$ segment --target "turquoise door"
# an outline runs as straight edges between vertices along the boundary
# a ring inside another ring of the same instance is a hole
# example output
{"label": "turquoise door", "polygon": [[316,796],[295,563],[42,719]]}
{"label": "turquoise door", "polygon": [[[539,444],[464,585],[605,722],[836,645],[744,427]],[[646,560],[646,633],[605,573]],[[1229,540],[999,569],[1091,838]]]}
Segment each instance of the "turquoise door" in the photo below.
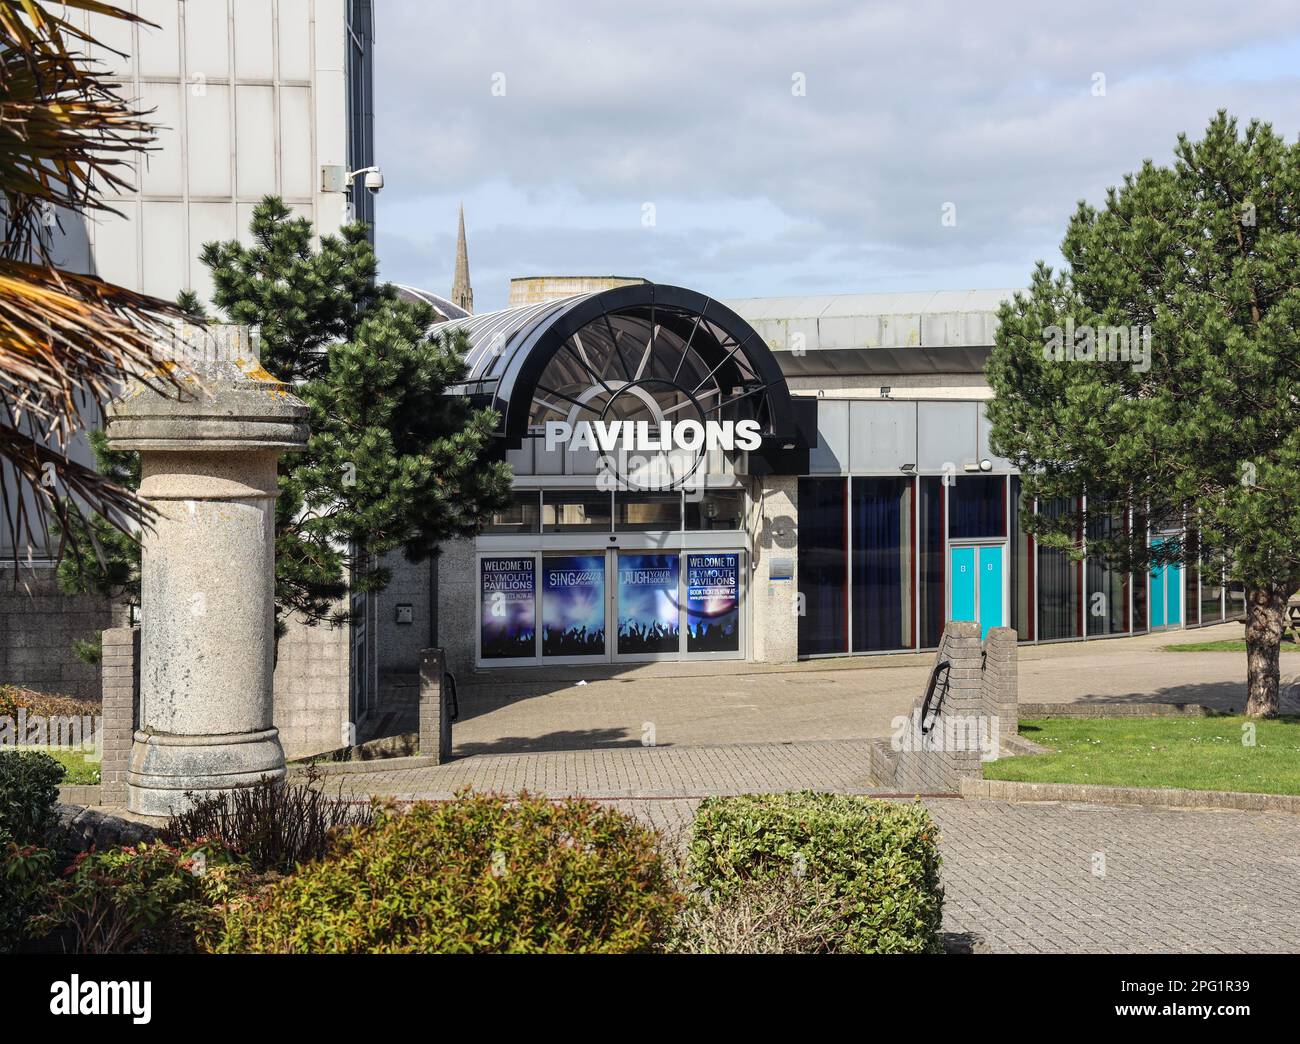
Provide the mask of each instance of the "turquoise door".
{"label": "turquoise door", "polygon": [[977,621],[976,608],[976,549],[972,547],[954,547],[950,549],[951,577],[951,603],[950,618],[954,620],[969,621]]}
{"label": "turquoise door", "polygon": [[1150,594],[1149,598],[1150,610],[1150,628],[1159,628],[1165,626],[1165,566],[1161,565],[1154,568],[1151,573]]}
{"label": "turquoise door", "polygon": [[986,636],[989,628],[1005,626],[1004,587],[1004,550],[1001,544],[976,546],[960,546],[950,548],[950,619],[977,622],[981,624],[981,637]]}
{"label": "turquoise door", "polygon": [[[1151,571],[1150,613],[1150,627],[1155,628],[1180,625],[1182,616],[1181,564],[1176,562],[1157,566]],[[1158,539],[1152,539],[1152,546],[1157,546],[1164,541]]]}
{"label": "turquoise door", "polygon": [[979,571],[979,621],[981,625],[981,637],[985,637],[990,628],[1004,626],[1003,583],[1003,549],[1001,545],[979,547],[978,563]]}

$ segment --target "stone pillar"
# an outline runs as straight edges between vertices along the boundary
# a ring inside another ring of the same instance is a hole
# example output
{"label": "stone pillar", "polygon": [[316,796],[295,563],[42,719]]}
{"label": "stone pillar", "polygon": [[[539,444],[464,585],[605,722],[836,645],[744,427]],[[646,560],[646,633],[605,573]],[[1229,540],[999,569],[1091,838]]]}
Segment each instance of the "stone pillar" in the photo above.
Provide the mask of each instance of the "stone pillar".
{"label": "stone pillar", "polygon": [[437,648],[422,650],[421,657],[418,716],[418,751],[420,755],[436,757],[438,765],[450,761],[452,745],[452,726],[449,703],[449,694],[443,691],[444,659],[443,651]]}
{"label": "stone pillar", "polygon": [[307,407],[252,359],[206,362],[182,378],[183,394],[163,395],[137,383],[110,406],[107,428],[111,448],[141,453],[141,495],[156,512],[143,534],[140,703],[128,777],[127,808],[143,815],[165,816],[188,806],[187,792],[200,796],[285,774],[284,756],[272,718],[272,677],[274,646],[274,508],[278,457],[305,446]]}
{"label": "stone pillar", "polygon": [[798,596],[798,478],[791,476],[767,476],[754,494],[759,501],[756,521],[757,529],[754,542],[755,560],[750,593],[754,631],[752,652],[755,662],[790,663],[798,659],[798,634],[801,608]]}

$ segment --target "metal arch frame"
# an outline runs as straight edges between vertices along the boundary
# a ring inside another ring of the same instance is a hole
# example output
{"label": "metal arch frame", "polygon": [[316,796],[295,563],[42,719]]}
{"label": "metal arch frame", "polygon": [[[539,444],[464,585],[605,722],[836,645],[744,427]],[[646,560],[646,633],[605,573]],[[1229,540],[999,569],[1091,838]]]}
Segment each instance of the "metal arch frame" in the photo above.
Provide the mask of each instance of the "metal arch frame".
{"label": "metal arch frame", "polygon": [[652,334],[656,326],[653,314],[659,307],[694,316],[693,333],[705,319],[725,332],[734,346],[718,360],[706,360],[719,371],[733,355],[740,353],[761,383],[757,387],[719,403],[716,409],[759,393],[763,394],[768,414],[764,439],[780,444],[803,442],[785,377],[772,353],[757,332],[735,312],[703,294],[676,286],[645,283],[619,287],[574,299],[540,315],[538,319],[509,335],[496,375],[484,374],[477,379],[481,382],[496,378],[492,405],[503,414],[501,432],[508,448],[518,448],[526,436],[534,394],[550,360],[565,348],[571,337],[593,322],[630,308],[645,307],[652,310]]}

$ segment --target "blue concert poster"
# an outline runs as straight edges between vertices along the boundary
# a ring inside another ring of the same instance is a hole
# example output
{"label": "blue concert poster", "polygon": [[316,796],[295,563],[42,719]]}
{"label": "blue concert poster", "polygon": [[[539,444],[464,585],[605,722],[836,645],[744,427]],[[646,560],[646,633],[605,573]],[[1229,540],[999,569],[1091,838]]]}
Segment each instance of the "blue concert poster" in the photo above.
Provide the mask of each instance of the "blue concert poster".
{"label": "blue concert poster", "polygon": [[687,554],[686,602],[687,616],[687,648],[689,652],[735,652],[739,650],[739,555],[734,553]]}
{"label": "blue concert poster", "polygon": [[605,555],[587,555],[543,556],[543,589],[542,645],[543,655],[550,657],[601,656],[606,652],[605,616],[606,612]]}
{"label": "blue concert poster", "polygon": [[530,556],[482,558],[480,568],[481,598],[481,654],[484,659],[522,658],[535,656],[535,560]]}
{"label": "blue concert poster", "polygon": [[679,556],[675,554],[620,554],[618,558],[618,624],[617,649],[620,654],[649,654],[678,652],[680,638],[679,611]]}

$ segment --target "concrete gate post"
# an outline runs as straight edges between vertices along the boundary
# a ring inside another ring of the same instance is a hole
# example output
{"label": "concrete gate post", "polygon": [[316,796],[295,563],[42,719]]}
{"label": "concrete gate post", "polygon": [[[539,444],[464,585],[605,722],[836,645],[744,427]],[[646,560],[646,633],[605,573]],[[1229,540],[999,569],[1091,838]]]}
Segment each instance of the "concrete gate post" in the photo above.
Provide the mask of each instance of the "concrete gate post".
{"label": "concrete gate post", "polygon": [[246,331],[235,349],[225,349],[225,358],[185,367],[184,395],[168,397],[137,383],[110,406],[106,431],[112,449],[139,451],[142,471],[141,495],[157,513],[143,533],[139,726],[134,736],[127,782],[127,808],[142,815],[165,816],[189,807],[188,792],[201,796],[285,774],[284,755],[272,719],[274,632],[274,512],[278,456],[304,448],[307,436],[307,407],[261,367],[248,349]]}

